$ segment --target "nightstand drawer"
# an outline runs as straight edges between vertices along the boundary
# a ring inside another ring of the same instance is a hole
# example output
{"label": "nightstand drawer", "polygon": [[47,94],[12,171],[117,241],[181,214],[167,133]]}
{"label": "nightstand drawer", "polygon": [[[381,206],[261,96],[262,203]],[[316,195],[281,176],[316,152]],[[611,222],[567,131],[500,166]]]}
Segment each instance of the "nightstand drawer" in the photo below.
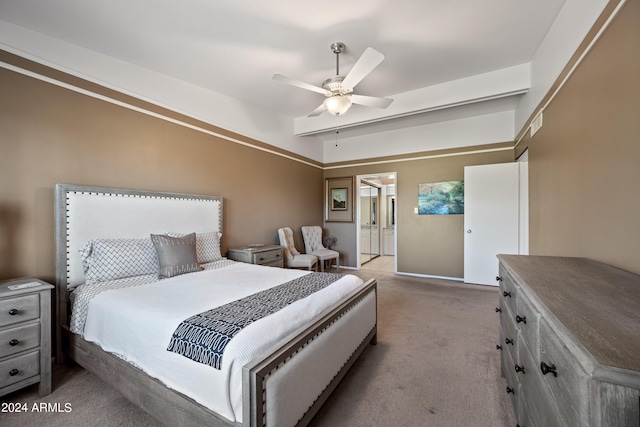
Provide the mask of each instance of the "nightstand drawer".
{"label": "nightstand drawer", "polygon": [[283,261],[281,260],[277,260],[279,261],[273,261],[265,264],[261,264],[259,265],[270,267],[277,267],[282,268],[283,266]]}
{"label": "nightstand drawer", "polygon": [[40,354],[38,350],[30,353],[19,356],[0,362],[0,388],[10,385],[37,375],[40,373]]}
{"label": "nightstand drawer", "polygon": [[282,249],[275,249],[273,250],[265,251],[258,253],[254,254],[254,263],[263,265],[268,263],[275,262],[273,261],[279,262],[282,258]]}
{"label": "nightstand drawer", "polygon": [[259,265],[277,267],[284,267],[283,252],[282,246],[255,244],[253,245],[237,248],[229,248],[227,257],[232,260]]}
{"label": "nightstand drawer", "polygon": [[30,349],[38,347],[40,344],[40,324],[38,322],[1,331],[0,332],[0,359],[4,357]]}
{"label": "nightstand drawer", "polygon": [[26,295],[13,298],[9,298],[0,300],[0,327],[39,318],[39,294],[33,294],[31,295]]}

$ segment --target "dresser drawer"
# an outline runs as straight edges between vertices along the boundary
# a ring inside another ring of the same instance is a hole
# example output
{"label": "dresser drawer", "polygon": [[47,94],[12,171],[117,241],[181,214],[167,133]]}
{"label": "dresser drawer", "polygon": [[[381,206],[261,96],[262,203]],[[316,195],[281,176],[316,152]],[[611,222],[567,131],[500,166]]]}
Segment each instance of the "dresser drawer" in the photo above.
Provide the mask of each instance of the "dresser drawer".
{"label": "dresser drawer", "polygon": [[501,313],[501,332],[503,337],[501,343],[503,349],[510,353],[511,357],[514,362],[518,362],[518,332],[511,312],[506,306]]}
{"label": "dresser drawer", "polygon": [[253,255],[254,259],[254,263],[262,265],[282,260],[282,249],[272,249],[274,250],[264,251],[260,252]]}
{"label": "dresser drawer", "polygon": [[514,369],[514,361],[510,352],[502,344],[501,359],[502,371],[506,384],[505,392],[509,394],[516,414],[518,412],[518,401],[520,392],[518,388],[518,383]]}
{"label": "dresser drawer", "polygon": [[[524,393],[522,393],[522,386],[520,383],[519,388],[520,393],[519,398],[519,409],[517,418],[517,422],[518,422],[517,426],[522,427],[537,427],[537,425],[532,417],[532,415],[524,398]],[[539,427],[544,427],[543,425]]]}
{"label": "dresser drawer", "polygon": [[499,275],[500,279],[500,297],[504,303],[503,305],[509,307],[513,313],[516,309],[517,286],[514,281],[508,273],[500,265]]}
{"label": "dresser drawer", "polygon": [[540,356],[537,364],[538,372],[542,374],[541,362],[555,369],[557,377],[551,372],[541,376],[549,388],[558,405],[560,412],[569,425],[580,425],[587,424],[589,399],[589,378],[582,368],[544,317],[540,323]]}
{"label": "dresser drawer", "polygon": [[528,348],[522,346],[520,353],[520,363],[517,365],[525,371],[515,374],[526,392],[524,397],[529,411],[529,416],[538,426],[551,427],[566,427],[567,425],[561,416],[559,411],[550,395],[550,391],[543,378],[539,367],[534,360]]}
{"label": "dresser drawer", "polygon": [[4,387],[35,376],[40,373],[40,354],[38,350],[30,353],[11,358],[0,362],[0,388]]}
{"label": "dresser drawer", "polygon": [[0,331],[0,359],[7,356],[37,347],[40,345],[40,326],[39,322],[36,322],[25,325],[23,325]]}
{"label": "dresser drawer", "polygon": [[31,294],[12,298],[8,298],[0,300],[0,327],[39,318],[40,313],[39,312],[39,294]]}
{"label": "dresser drawer", "polygon": [[540,315],[523,292],[519,292],[517,298],[516,311],[513,320],[521,333],[521,337],[536,358],[539,350],[539,323]]}

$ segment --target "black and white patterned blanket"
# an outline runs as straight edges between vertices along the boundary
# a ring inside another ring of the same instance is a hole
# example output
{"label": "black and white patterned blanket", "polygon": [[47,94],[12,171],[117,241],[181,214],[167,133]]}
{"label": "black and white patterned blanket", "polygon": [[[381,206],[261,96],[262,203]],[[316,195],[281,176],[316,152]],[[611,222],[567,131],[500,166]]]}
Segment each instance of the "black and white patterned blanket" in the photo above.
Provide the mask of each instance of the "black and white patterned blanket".
{"label": "black and white patterned blanket", "polygon": [[312,273],[213,309],[193,316],[183,321],[174,332],[167,350],[184,356],[197,362],[209,365],[217,369],[221,369],[223,353],[230,340],[246,326],[320,290],[341,278],[343,274],[325,273]]}

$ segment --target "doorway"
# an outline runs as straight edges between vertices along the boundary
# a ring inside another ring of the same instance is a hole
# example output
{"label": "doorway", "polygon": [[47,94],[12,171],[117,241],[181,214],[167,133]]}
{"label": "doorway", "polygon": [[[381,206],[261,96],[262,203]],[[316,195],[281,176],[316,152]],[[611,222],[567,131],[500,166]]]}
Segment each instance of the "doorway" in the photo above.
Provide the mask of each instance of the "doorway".
{"label": "doorway", "polygon": [[358,268],[377,271],[392,272],[396,271],[395,255],[396,251],[396,193],[395,188],[396,172],[357,176],[358,185],[357,212],[358,244]]}

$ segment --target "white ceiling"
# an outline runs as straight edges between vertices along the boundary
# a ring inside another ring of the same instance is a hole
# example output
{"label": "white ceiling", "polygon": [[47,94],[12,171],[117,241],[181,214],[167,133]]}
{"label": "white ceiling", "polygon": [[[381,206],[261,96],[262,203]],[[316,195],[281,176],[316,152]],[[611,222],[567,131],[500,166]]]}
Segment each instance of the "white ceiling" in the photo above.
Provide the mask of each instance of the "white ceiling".
{"label": "white ceiling", "polygon": [[311,2],[302,0],[252,0],[248,1],[196,0],[120,0],[98,1],[61,0],[0,0],[0,19],[78,46],[209,89],[292,118],[305,116],[323,101],[322,95],[272,81],[273,73],[282,73],[319,86],[323,80],[335,74],[335,55],[330,49],[331,43],[338,41],[346,43],[346,51],[341,56],[341,74],[345,74],[369,45],[384,54],[387,59],[356,87],[355,93],[387,97],[530,62],[537,49],[566,0],[328,0]]}

